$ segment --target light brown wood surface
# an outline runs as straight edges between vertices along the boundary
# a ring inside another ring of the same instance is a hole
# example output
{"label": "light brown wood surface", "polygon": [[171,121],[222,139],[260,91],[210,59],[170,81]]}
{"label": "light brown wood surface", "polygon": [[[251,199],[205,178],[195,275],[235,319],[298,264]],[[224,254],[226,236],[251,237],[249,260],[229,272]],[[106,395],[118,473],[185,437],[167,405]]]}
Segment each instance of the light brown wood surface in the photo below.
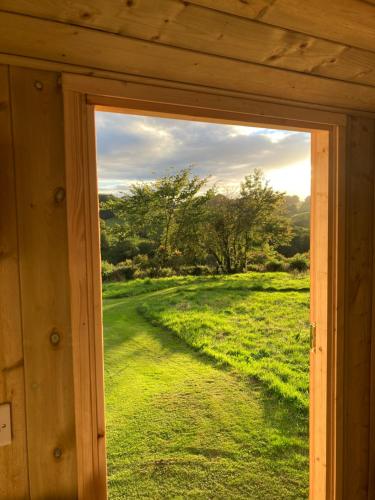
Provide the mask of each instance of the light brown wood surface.
{"label": "light brown wood surface", "polygon": [[326,498],[327,473],[327,370],[329,323],[330,312],[328,308],[329,291],[328,278],[331,271],[329,257],[329,230],[328,226],[330,214],[329,197],[330,162],[329,147],[330,136],[329,132],[312,132],[312,157],[311,218],[311,299],[310,309],[311,323],[315,329],[315,337],[310,350],[310,499],[319,500]]}
{"label": "light brown wood surface", "polygon": [[[26,403],[27,445],[31,499],[61,498],[75,498],[77,494],[76,459],[71,332],[67,242],[67,224],[64,194],[65,189],[62,93],[58,83],[58,74],[19,68],[10,68],[10,76],[17,199],[22,322],[23,326]],[[61,341],[55,346],[51,344],[51,333],[58,333]]]}
{"label": "light brown wood surface", "polygon": [[[236,60],[249,62],[350,81],[360,82],[375,85],[375,56],[374,47],[364,50],[328,40],[331,29],[324,38],[317,38],[295,31],[289,30],[248,18],[234,16],[215,10],[216,4],[212,2],[212,8],[176,0],[140,0],[127,4],[120,0],[99,1],[74,1],[52,4],[47,0],[36,2],[2,0],[1,7],[5,10],[42,18],[61,21],[70,25],[91,27],[99,30],[175,47],[189,49],[199,53],[206,53]],[[226,2],[233,5],[237,2]]]}
{"label": "light brown wood surface", "polygon": [[[264,96],[365,111],[375,111],[375,87],[369,85],[366,79],[372,78],[373,62],[373,55],[349,56],[346,50],[334,50],[335,63],[327,62],[327,56],[332,51],[324,49],[317,51],[323,53],[320,63],[315,65],[316,59],[310,64],[306,55],[306,68],[310,66],[319,67],[321,72],[333,71],[332,76],[314,74],[277,67],[272,66],[276,60],[270,55],[271,61],[251,62],[225,55],[219,47],[213,56],[209,48],[199,51],[194,49],[143,39],[112,32],[38,18],[27,15],[14,14],[2,11],[0,15],[0,47],[3,54],[36,58],[40,60],[80,66],[92,71],[104,70],[118,73],[139,75],[204,86],[212,88],[253,93]],[[297,51],[291,58],[297,61],[304,61],[304,56]],[[337,63],[339,56],[349,58],[341,64]],[[202,44],[217,47],[217,42]],[[246,42],[255,49],[254,42],[250,41]],[[353,78],[360,83],[345,81]],[[266,46],[267,42],[261,42],[260,46]],[[231,17],[227,22],[232,25]]]}
{"label": "light brown wood surface", "polygon": [[[314,462],[312,499],[372,500],[375,494],[375,383],[374,298],[375,275],[373,271],[375,135],[374,120],[375,106],[375,2],[371,0],[251,0],[192,0],[184,3],[177,0],[66,0],[60,1],[0,0],[0,61],[30,68],[0,67],[0,205],[0,399],[12,402],[14,439],[11,446],[0,450],[0,498],[105,498],[105,454],[99,257],[92,105],[98,104],[142,112],[138,102],[146,99],[145,111],[220,121],[245,120],[282,127],[336,127],[327,165],[326,137],[315,135],[315,160],[322,166],[316,188],[328,179],[339,187],[335,196],[320,193],[315,219],[316,255],[328,259],[335,274],[325,274],[324,263],[312,269],[323,287],[312,292],[313,309],[319,312],[319,332],[331,332],[313,354],[312,388],[319,389],[314,403],[321,413],[327,412],[327,421],[312,420],[312,447],[315,458],[326,454],[327,461]],[[59,84],[61,71],[88,75],[80,77],[64,76],[65,116]],[[57,330],[62,336],[58,347],[51,346],[50,334]],[[57,188],[67,188],[67,200],[55,201]],[[329,241],[316,237],[317,233],[330,229]],[[333,156],[340,169],[328,172]],[[64,157],[64,121],[66,129],[66,164]],[[53,457],[55,448],[61,448],[61,458]],[[331,312],[324,310],[325,296]],[[327,387],[318,387],[327,376]]]}
{"label": "light brown wood surface", "polygon": [[345,45],[374,51],[375,31],[375,23],[374,18],[375,2],[371,0],[310,0],[306,1],[296,0],[254,0],[250,1],[232,0],[190,0],[190,3],[207,7],[246,18],[253,19],[272,26],[279,26],[284,28],[313,36],[318,38],[332,40]]}
{"label": "light brown wood surface", "polygon": [[74,358],[74,382],[78,472],[78,488],[79,498],[89,500],[93,498],[106,499],[106,465],[105,442],[102,319],[98,193],[97,184],[94,115],[93,106],[87,105],[83,94],[66,90],[64,94],[64,112],[67,190],[69,271],[70,280],[72,331]]}
{"label": "light brown wood surface", "polygon": [[372,319],[372,305],[374,293],[373,284],[373,252],[374,222],[373,216],[374,198],[374,178],[375,156],[374,142],[375,132],[373,120],[351,118],[348,133],[347,206],[346,216],[347,234],[347,279],[345,284],[346,296],[346,323],[344,364],[345,368],[344,391],[345,408],[344,431],[345,438],[344,463],[344,499],[361,499],[372,498],[368,495],[369,477],[375,472],[369,470],[369,453],[374,444],[370,442],[370,386],[371,344],[374,338]]}
{"label": "light brown wood surface", "polygon": [[15,498],[19,499],[28,497],[29,489],[27,455],[27,443],[25,409],[24,366],[19,271],[19,260],[17,230],[17,219],[14,162],[13,153],[13,140],[11,126],[11,107],[9,81],[9,67],[0,65],[0,187],[1,191],[0,200],[0,403],[11,402],[12,432],[12,442],[10,446],[0,447],[0,498],[6,499]]}

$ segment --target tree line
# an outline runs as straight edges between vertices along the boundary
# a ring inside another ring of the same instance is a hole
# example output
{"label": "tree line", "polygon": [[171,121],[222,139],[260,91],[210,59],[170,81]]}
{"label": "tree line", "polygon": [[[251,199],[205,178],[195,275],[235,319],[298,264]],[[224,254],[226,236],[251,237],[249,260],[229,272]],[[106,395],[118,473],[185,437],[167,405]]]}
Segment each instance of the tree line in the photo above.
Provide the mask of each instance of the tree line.
{"label": "tree line", "polygon": [[120,196],[100,195],[101,245],[104,279],[184,274],[237,273],[249,270],[280,270],[286,267],[304,270],[308,267],[310,199],[302,201],[296,196],[288,196],[273,189],[265,179],[261,170],[257,169],[245,176],[235,194],[221,194],[215,186],[209,186],[209,178],[193,175],[192,170],[187,168],[175,173],[166,175],[153,181],[133,183],[127,192]]}

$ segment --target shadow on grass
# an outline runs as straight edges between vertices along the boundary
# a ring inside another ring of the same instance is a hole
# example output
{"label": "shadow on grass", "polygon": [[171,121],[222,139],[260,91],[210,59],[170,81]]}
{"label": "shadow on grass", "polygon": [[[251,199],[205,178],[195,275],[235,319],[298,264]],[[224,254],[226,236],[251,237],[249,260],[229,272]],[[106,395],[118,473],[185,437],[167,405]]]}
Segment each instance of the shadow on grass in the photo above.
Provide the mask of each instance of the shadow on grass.
{"label": "shadow on grass", "polygon": [[[184,276],[167,278],[143,279],[139,279],[122,282],[105,283],[103,286],[103,297],[106,299],[117,299],[136,296],[155,292],[166,289],[186,287],[206,287],[206,285],[211,285],[215,288],[228,289],[239,289],[259,291],[309,291],[309,287],[301,274],[302,281],[298,285],[298,279],[294,278],[286,273],[267,273],[258,274],[254,273],[248,274],[221,275],[201,276]],[[281,287],[280,279],[284,285]],[[279,274],[283,275],[281,279]],[[285,281],[288,283],[286,286]]]}
{"label": "shadow on grass", "polygon": [[[158,344],[163,356],[178,354],[183,354],[208,365],[213,366],[220,366],[220,363],[216,362],[203,353],[190,347],[186,342],[172,332],[159,326],[154,324],[139,314],[140,300],[125,300],[109,306],[114,313],[120,307],[123,313],[121,317],[122,321],[115,328],[112,326],[110,333],[105,326],[106,321],[104,318],[104,353],[110,355],[111,350],[121,345],[131,342],[136,342],[136,338],[139,334],[146,333],[151,337],[154,342]],[[127,357],[132,357],[144,355],[145,347],[140,347],[135,351],[129,351]],[[126,360],[125,353],[122,354]]]}
{"label": "shadow on grass", "polygon": [[[121,356],[124,363],[130,359],[135,360],[139,357],[144,357],[148,350],[151,356],[155,355],[153,350],[137,341],[137,336],[145,334],[157,345],[155,352],[159,352],[161,362],[167,361],[169,356],[180,354],[188,357],[193,361],[201,363],[231,375],[239,380],[245,381],[249,391],[253,393],[256,391],[263,411],[264,423],[271,433],[279,434],[281,428],[284,437],[288,440],[287,445],[280,440],[280,448],[273,446],[272,451],[264,449],[264,453],[271,457],[284,454],[292,450],[308,455],[308,447],[303,447],[303,442],[308,440],[308,415],[306,410],[300,409],[267,390],[261,382],[250,377],[237,373],[230,365],[217,360],[206,354],[190,346],[173,332],[158,325],[153,324],[140,314],[138,310],[144,298],[133,297],[112,303],[107,300],[105,314],[114,314],[118,320],[111,322],[112,326],[110,330],[106,330],[104,335],[106,356],[111,357],[111,350],[121,345],[133,342],[133,347],[121,352]],[[175,293],[173,288],[156,293],[152,293],[147,297],[155,301],[160,294],[164,295]]]}

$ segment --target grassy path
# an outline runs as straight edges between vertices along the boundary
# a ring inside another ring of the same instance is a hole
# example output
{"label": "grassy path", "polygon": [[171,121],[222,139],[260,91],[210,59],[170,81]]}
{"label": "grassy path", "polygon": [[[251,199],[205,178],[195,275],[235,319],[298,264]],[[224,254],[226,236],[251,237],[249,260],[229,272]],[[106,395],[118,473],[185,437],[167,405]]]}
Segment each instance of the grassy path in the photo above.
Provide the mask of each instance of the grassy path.
{"label": "grassy path", "polygon": [[160,300],[167,291],[162,290],[139,296],[104,300],[105,366],[108,464],[110,499],[127,499],[147,498],[152,499],[306,499],[306,448],[303,437],[296,434],[295,424],[289,417],[284,404],[266,395],[260,385],[214,364],[211,360],[193,350],[180,339],[160,328],[153,326],[138,314],[138,308],[145,302]]}

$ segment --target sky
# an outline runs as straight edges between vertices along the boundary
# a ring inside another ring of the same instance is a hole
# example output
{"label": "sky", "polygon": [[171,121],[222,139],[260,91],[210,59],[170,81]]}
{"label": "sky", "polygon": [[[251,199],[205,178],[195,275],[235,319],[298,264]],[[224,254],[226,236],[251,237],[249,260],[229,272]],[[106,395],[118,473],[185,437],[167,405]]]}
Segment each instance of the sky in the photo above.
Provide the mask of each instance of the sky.
{"label": "sky", "polygon": [[135,182],[150,181],[165,174],[172,173],[186,167],[191,167],[194,174],[202,176],[210,176],[209,185],[215,184],[219,192],[236,192],[243,178],[256,168],[261,168],[270,184],[274,189],[304,198],[310,194],[310,134],[306,133],[232,125],[217,124],[162,118],[102,112],[97,112],[96,116],[99,192],[119,194],[128,190],[129,185]]}

